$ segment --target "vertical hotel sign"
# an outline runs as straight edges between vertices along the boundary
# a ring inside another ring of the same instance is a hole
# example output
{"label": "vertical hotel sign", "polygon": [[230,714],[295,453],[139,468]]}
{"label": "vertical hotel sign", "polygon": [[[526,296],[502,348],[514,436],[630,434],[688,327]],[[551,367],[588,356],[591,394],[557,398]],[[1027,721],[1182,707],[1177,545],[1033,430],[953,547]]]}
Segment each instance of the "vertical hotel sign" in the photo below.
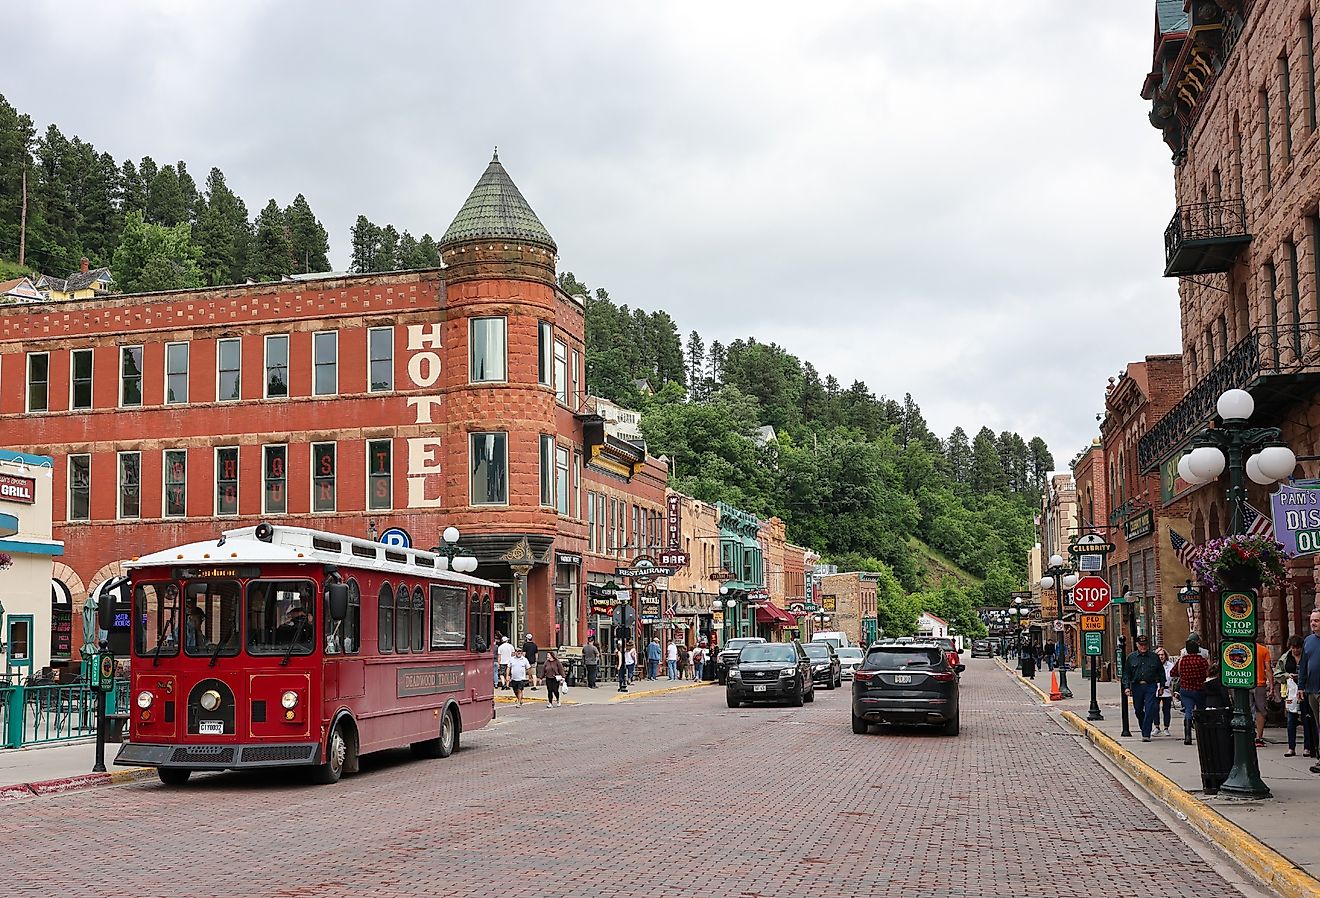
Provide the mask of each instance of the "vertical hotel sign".
{"label": "vertical hotel sign", "polygon": [[666,526],[667,546],[672,549],[678,549],[681,544],[681,519],[682,497],[677,494],[670,494],[667,498],[667,521]]}

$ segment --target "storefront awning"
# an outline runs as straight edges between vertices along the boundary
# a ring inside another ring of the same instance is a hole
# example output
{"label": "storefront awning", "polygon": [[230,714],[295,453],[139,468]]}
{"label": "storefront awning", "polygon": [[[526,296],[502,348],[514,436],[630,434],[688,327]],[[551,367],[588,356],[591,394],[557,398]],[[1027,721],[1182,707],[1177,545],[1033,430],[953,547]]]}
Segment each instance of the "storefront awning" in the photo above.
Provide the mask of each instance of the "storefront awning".
{"label": "storefront awning", "polygon": [[11,536],[17,534],[18,530],[18,518],[14,515],[0,513],[0,536]]}
{"label": "storefront awning", "polygon": [[757,616],[758,623],[791,626],[796,626],[796,620],[792,615],[772,604],[758,605]]}

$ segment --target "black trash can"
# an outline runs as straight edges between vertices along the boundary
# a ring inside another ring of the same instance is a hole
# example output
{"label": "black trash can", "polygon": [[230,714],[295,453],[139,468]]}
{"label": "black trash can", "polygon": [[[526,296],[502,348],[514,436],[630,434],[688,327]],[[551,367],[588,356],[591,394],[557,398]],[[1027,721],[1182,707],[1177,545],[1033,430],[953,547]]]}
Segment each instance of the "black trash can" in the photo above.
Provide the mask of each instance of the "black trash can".
{"label": "black trash can", "polygon": [[1205,794],[1215,795],[1229,776],[1233,762],[1233,735],[1231,727],[1232,710],[1228,708],[1198,709],[1193,716],[1201,775]]}

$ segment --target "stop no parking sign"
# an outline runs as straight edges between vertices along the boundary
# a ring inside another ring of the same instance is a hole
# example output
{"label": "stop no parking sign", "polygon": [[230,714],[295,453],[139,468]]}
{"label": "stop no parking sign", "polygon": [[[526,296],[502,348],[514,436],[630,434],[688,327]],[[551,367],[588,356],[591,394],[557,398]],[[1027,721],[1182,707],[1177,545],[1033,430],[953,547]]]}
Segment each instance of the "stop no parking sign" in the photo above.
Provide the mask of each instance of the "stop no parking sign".
{"label": "stop no parking sign", "polygon": [[1088,576],[1081,579],[1073,589],[1073,602],[1080,611],[1087,613],[1099,613],[1104,611],[1111,602],[1111,591],[1109,585],[1104,579],[1094,576]]}

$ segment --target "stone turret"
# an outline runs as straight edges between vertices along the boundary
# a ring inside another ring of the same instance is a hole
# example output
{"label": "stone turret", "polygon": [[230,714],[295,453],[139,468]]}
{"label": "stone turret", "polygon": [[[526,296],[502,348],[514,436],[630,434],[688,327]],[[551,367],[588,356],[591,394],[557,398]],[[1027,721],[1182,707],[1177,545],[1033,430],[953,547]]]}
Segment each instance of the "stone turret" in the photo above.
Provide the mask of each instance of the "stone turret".
{"label": "stone turret", "polygon": [[554,284],[557,245],[501,164],[496,153],[439,243],[442,258],[447,270],[446,279],[452,283],[483,278],[510,278]]}

